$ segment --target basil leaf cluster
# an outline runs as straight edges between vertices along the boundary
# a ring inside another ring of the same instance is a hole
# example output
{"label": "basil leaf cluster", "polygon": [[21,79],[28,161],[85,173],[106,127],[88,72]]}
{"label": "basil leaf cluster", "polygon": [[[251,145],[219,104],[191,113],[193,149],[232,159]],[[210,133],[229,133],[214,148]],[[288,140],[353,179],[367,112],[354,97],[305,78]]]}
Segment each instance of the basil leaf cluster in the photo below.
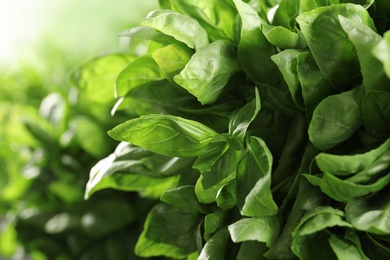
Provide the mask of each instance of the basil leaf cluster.
{"label": "basil leaf cluster", "polygon": [[[100,75],[90,74],[99,63],[93,61],[78,70],[74,78],[81,91],[88,91],[103,102],[107,98],[117,100],[111,114],[126,120],[107,132],[109,136],[121,142],[116,151],[92,168],[86,191],[86,199],[108,188],[137,193],[159,202],[148,214],[135,249],[137,255],[143,257],[163,256],[178,259],[383,259],[390,258],[390,185],[390,2],[386,0],[210,0],[159,0],[161,9],[152,12],[137,26],[119,35],[130,39],[126,53],[111,54],[99,59],[110,68],[125,64],[115,76],[115,83],[103,89],[97,80],[111,75],[108,69],[99,70]],[[110,98],[100,94],[111,92]]]}

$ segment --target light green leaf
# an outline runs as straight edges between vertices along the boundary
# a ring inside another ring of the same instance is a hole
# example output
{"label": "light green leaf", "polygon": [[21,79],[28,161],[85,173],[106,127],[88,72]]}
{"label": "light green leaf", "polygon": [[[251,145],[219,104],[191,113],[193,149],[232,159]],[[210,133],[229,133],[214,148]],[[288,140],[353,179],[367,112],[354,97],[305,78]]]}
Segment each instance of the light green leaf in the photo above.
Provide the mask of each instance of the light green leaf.
{"label": "light green leaf", "polygon": [[298,77],[297,66],[297,56],[302,52],[299,50],[290,49],[281,52],[271,57],[272,61],[277,65],[283,76],[283,77],[287,84],[293,100],[295,104],[299,109],[304,110],[304,102],[302,94],[302,91]]}
{"label": "light green leaf", "polygon": [[384,35],[384,38],[373,48],[373,52],[377,59],[379,59],[383,64],[385,72],[388,78],[390,78],[390,32],[386,32]]}
{"label": "light green leaf", "polygon": [[389,190],[390,189],[386,188],[381,191],[373,196],[365,198],[358,198],[354,200],[348,201],[345,210],[346,217],[349,222],[358,230],[368,232],[379,235],[390,235],[390,221],[389,223],[390,213]]}
{"label": "light green leaf", "polygon": [[145,257],[158,256],[162,255],[167,257],[176,258],[184,258],[196,251],[196,240],[198,227],[200,223],[200,216],[195,214],[189,213],[183,210],[168,204],[160,203],[151,210],[148,215],[145,222],[144,229],[135,247],[135,251],[138,256]]}
{"label": "light green leaf", "polygon": [[263,140],[257,137],[250,137],[250,138],[247,144],[248,149],[241,161],[238,167],[236,181],[237,189],[237,203],[242,215],[246,216],[259,217],[274,215],[277,213],[278,208],[272,197],[271,186],[272,155]]}
{"label": "light green leaf", "polygon": [[300,33],[294,32],[284,27],[280,26],[275,26],[266,24],[262,24],[262,28],[264,35],[271,44],[279,48],[284,49],[305,49],[307,46],[306,42],[303,36],[300,35]]}
{"label": "light green leaf", "polygon": [[155,61],[150,55],[146,55],[137,58],[122,70],[119,74],[116,79],[115,93],[116,97],[122,97],[124,96],[134,89],[145,86],[153,84],[157,84],[165,78],[157,63]]}
{"label": "light green leaf", "polygon": [[193,51],[184,45],[178,43],[176,44],[172,44],[165,47],[159,49],[153,52],[152,56],[160,68],[163,73],[165,74],[166,78],[173,82],[173,77],[179,73],[185,66],[190,59],[193,53]]}
{"label": "light green leaf", "polygon": [[238,60],[240,65],[246,74],[257,84],[269,84],[274,86],[278,86],[279,76],[278,70],[276,66],[271,60],[271,56],[276,53],[275,47],[268,42],[261,29],[261,25],[264,23],[255,10],[248,4],[240,0],[234,0],[234,2],[241,18],[242,23],[240,39],[238,46]]}
{"label": "light green leaf", "polygon": [[191,95],[184,93],[181,89],[167,81],[156,84],[146,85],[139,88],[132,89],[126,96],[118,100],[111,112],[113,115],[118,111],[125,111],[132,116],[139,116],[151,114],[177,114],[178,109],[185,104],[196,101]]}
{"label": "light green leaf", "polygon": [[360,106],[361,104],[361,87],[355,87],[357,88],[342,93],[330,96],[321,101],[320,103],[314,111],[312,119],[310,122],[308,131],[309,137],[315,147],[321,150],[327,150],[346,140],[355,133],[355,131],[362,125],[362,119]]}
{"label": "light green leaf", "polygon": [[252,101],[247,104],[234,114],[229,123],[229,133],[237,138],[242,142],[243,142],[246,134],[246,132],[250,124],[256,117],[260,110],[261,106],[259,93],[257,88],[255,88],[255,97]]}
{"label": "light green leaf", "polygon": [[358,58],[356,54],[355,46],[350,41],[341,26],[339,20],[339,15],[344,16],[351,19],[360,21],[374,30],[375,28],[374,24],[369,14],[362,6],[353,4],[338,4],[329,6],[320,7],[308,12],[303,13],[297,17],[297,21],[319,67],[327,80],[331,83],[333,87],[339,91],[344,91],[349,89],[357,84],[361,81],[361,77]]}
{"label": "light green leaf", "polygon": [[227,246],[227,244],[229,240],[229,234],[228,229],[225,228],[218,230],[207,242],[204,246],[199,256],[198,260],[221,260],[225,259],[225,250]]}
{"label": "light green leaf", "polygon": [[344,202],[360,197],[369,195],[375,192],[379,191],[385,187],[390,183],[390,175],[386,175],[380,178],[374,179],[372,183],[364,184],[358,184],[348,180],[343,180],[329,173],[325,173],[321,178],[310,175],[305,175],[306,178],[314,185],[320,186],[321,190],[325,193],[330,197],[337,201]]}
{"label": "light green leaf", "polygon": [[169,189],[177,186],[181,174],[186,171],[185,167],[190,167],[192,161],[184,158],[169,157],[153,153],[140,147],[136,147],[122,142],[117,148],[114,153],[98,162],[91,170],[89,180],[86,187],[85,198],[89,198],[94,193],[103,189],[110,188],[127,191],[137,191],[142,193],[146,196],[156,198]]}
{"label": "light green leaf", "polygon": [[194,19],[188,16],[183,15],[169,10],[156,10],[148,14],[148,15],[145,19],[141,21],[141,25],[149,26],[165,34],[173,37],[177,40],[186,44],[189,48],[196,49],[202,48],[208,44],[208,36],[206,30]]}
{"label": "light green leaf", "polygon": [[194,157],[199,155],[211,139],[211,138],[217,134],[215,131],[200,123],[179,117],[167,115],[147,115],[136,119],[130,120],[117,126],[108,132],[111,137],[117,140],[129,142],[154,152],[168,156],[179,157]]}
{"label": "light green leaf", "polygon": [[180,74],[174,77],[175,82],[187,90],[193,95],[203,104],[209,104],[216,101],[231,77],[235,73],[239,70],[236,58],[236,52],[234,44],[228,41],[220,40],[214,42],[199,50],[195,53]]}
{"label": "light green leaf", "polygon": [[162,178],[158,178],[136,174],[138,172],[127,172],[133,167],[137,168],[140,167],[139,162],[130,161],[118,162],[113,162],[111,156],[102,160],[90,170],[90,178],[87,184],[85,195],[86,200],[93,194],[98,191],[109,188],[125,191],[134,191],[141,192],[145,196],[154,198],[158,198],[161,194],[170,189],[177,186],[181,177],[178,175]]}
{"label": "light green leaf", "polygon": [[238,221],[232,224],[228,227],[233,242],[237,243],[247,241],[257,241],[266,243],[267,246],[271,246],[276,240],[280,229],[278,220],[276,216],[271,217],[251,218],[245,218]]}
{"label": "light green leaf", "polygon": [[234,181],[231,181],[225,186],[220,189],[217,195],[216,200],[217,205],[223,210],[227,211],[225,210],[231,209],[235,207],[237,203],[236,196],[236,186]]}
{"label": "light green leaf", "polygon": [[118,36],[124,37],[128,37],[132,39],[136,38],[147,41],[153,41],[155,42],[169,45],[170,44],[176,44],[177,42],[174,38],[170,36],[157,31],[152,28],[148,26],[137,26],[119,33]]}
{"label": "light green leaf", "polygon": [[304,260],[309,260],[314,258],[323,260],[328,259],[335,259],[335,255],[328,242],[331,235],[331,232],[325,232],[325,228],[335,227],[335,226],[351,228],[350,224],[344,220],[344,216],[342,211],[327,206],[325,207],[318,207],[311,211],[310,211],[303,216],[299,225],[295,229],[292,234],[293,240],[291,248],[295,255]]}
{"label": "light green leaf", "polygon": [[103,56],[97,57],[88,62],[82,66],[72,74],[72,81],[88,99],[101,104],[114,101],[114,96],[115,82],[118,75],[123,69],[136,58],[132,55],[115,53]]}
{"label": "light green leaf", "polygon": [[204,151],[200,154],[198,159],[192,168],[198,169],[202,174],[202,185],[205,190],[209,189],[213,187],[218,186],[222,188],[226,183],[235,177],[236,169],[238,164],[241,157],[241,151],[236,149],[233,144],[235,140],[226,135],[224,135],[222,140],[214,141],[210,142],[204,149]]}
{"label": "light green leaf", "polygon": [[361,245],[357,244],[350,240],[339,236],[334,234],[332,234],[329,239],[329,241],[330,245],[334,252],[337,256],[338,259],[364,260],[368,260],[367,255],[366,257],[361,247]]}
{"label": "light green leaf", "polygon": [[208,33],[211,40],[215,41],[216,40],[225,39],[234,40],[234,27],[235,19],[237,12],[230,2],[229,0],[173,0],[178,9],[185,14],[197,20]]}
{"label": "light green leaf", "polygon": [[220,189],[226,185],[230,181],[235,177],[233,176],[230,177],[232,178],[228,178],[216,185],[206,190],[203,186],[203,176],[201,175],[198,179],[196,183],[195,188],[196,195],[199,201],[206,204],[208,203],[212,203],[216,201],[216,198]]}
{"label": "light green leaf", "polygon": [[207,242],[213,234],[219,229],[223,226],[224,222],[224,214],[222,210],[217,210],[205,216],[204,223],[204,238]]}
{"label": "light green leaf", "polygon": [[170,204],[174,205],[174,206],[190,213],[196,214],[201,213],[206,213],[207,209],[205,206],[200,204],[195,195],[194,186],[190,185],[184,185],[177,188],[169,190],[162,194],[160,198],[161,201]]}
{"label": "light green leaf", "polygon": [[376,33],[375,28],[370,27],[364,24],[360,21],[350,19],[340,16],[339,19],[343,30],[347,33],[348,37],[352,42],[356,48],[363,78],[363,83],[366,90],[388,90],[390,93],[390,81],[387,77],[384,70],[383,65],[373,54],[372,49],[382,40],[381,36]]}
{"label": "light green leaf", "polygon": [[318,166],[322,172],[327,172],[337,176],[346,176],[358,173],[370,167],[381,157],[386,154],[389,154],[390,150],[390,139],[389,139],[377,148],[372,150],[365,153],[352,155],[339,155],[323,153],[319,154],[315,159]]}
{"label": "light green leaf", "polygon": [[171,1],[173,0],[158,0],[159,4],[159,7],[162,9],[172,9],[172,6]]}
{"label": "light green leaf", "polygon": [[295,18],[299,15],[301,2],[303,2],[302,5],[304,5],[305,0],[281,0],[279,4],[278,8],[276,11],[273,22],[274,25],[279,25],[292,31],[295,29],[295,25],[296,23]]}
{"label": "light green leaf", "polygon": [[17,233],[15,226],[14,222],[6,218],[2,224],[2,226],[0,232],[0,254],[5,257],[10,258],[14,255],[16,251],[18,246]]}

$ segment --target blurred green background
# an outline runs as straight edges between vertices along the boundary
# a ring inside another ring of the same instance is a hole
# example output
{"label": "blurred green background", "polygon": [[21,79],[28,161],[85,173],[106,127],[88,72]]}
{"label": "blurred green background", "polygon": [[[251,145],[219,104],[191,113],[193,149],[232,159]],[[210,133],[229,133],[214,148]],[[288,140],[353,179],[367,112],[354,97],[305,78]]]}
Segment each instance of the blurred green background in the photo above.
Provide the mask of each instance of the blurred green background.
{"label": "blurred green background", "polygon": [[119,42],[116,33],[133,26],[149,12],[157,7],[157,0],[147,0],[143,1],[131,0],[113,0],[109,1],[97,0],[54,0],[50,1],[44,0],[11,0],[0,0],[0,31],[1,35],[0,48],[0,63],[3,69],[17,69],[27,64],[44,69],[55,62],[61,65],[70,65],[95,55],[100,52],[105,52],[119,47]]}
{"label": "blurred green background", "polygon": [[151,11],[158,7],[157,0],[112,0],[108,1],[98,0],[16,0],[12,1],[0,0],[0,190],[0,259],[32,259],[36,260],[69,259],[135,259],[132,250],[146,214],[153,203],[143,201],[134,194],[123,194],[110,190],[87,201],[83,199],[85,187],[91,167],[111,152],[117,144],[106,135],[106,131],[120,120],[109,116],[115,99],[101,102],[80,91],[70,80],[71,75],[76,69],[97,56],[109,53],[126,53],[126,39],[120,39],[116,34],[135,25]]}

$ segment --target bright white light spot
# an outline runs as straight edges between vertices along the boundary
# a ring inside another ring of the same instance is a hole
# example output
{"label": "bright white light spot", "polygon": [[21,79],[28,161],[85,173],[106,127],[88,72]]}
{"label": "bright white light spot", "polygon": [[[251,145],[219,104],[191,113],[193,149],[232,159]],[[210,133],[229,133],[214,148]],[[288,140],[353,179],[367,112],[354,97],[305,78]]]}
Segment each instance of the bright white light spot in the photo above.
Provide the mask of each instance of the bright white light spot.
{"label": "bright white light spot", "polygon": [[0,0],[0,59],[0,64],[6,64],[20,56],[20,52],[22,52],[23,46],[27,46],[37,38],[42,29],[41,17],[38,15],[39,11],[39,1],[19,0]]}

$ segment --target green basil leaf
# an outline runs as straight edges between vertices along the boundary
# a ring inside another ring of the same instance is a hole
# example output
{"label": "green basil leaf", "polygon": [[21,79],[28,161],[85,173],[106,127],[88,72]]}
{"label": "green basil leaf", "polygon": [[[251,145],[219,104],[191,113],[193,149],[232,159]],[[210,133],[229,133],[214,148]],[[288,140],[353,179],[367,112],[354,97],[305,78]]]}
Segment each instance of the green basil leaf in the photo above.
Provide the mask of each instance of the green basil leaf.
{"label": "green basil leaf", "polygon": [[381,138],[385,138],[390,136],[390,92],[381,91],[377,90],[378,91],[368,91],[363,98],[362,103],[362,111],[363,123],[365,127],[366,132],[374,137]]}
{"label": "green basil leaf", "polygon": [[236,186],[234,181],[232,181],[220,189],[216,197],[216,202],[218,206],[222,209],[226,211],[226,210],[234,208],[237,204],[236,195]]}
{"label": "green basil leaf", "polygon": [[337,4],[350,3],[362,5],[366,9],[375,1],[371,0],[302,0],[301,6],[302,12],[306,12],[322,6],[337,5]]}
{"label": "green basil leaf", "polygon": [[322,100],[330,95],[335,94],[335,91],[326,79],[318,67],[311,52],[302,52],[297,55],[297,73],[300,84],[302,91],[302,95],[306,111],[307,119],[311,120],[314,111],[317,106]]}
{"label": "green basil leaf", "polygon": [[119,161],[115,162],[115,156],[112,155],[98,162],[91,170],[89,180],[86,186],[85,197],[87,199],[97,191],[109,188],[126,191],[137,191],[142,193],[146,196],[154,198],[158,198],[164,192],[178,185],[180,179],[179,175],[169,177],[159,178],[139,174],[138,169],[145,171],[144,166],[141,161],[133,160]]}
{"label": "green basil leaf", "polygon": [[136,88],[158,83],[165,79],[163,74],[160,69],[158,65],[152,57],[148,55],[146,55],[137,58],[122,70],[119,74],[116,79],[115,93],[116,97],[123,97],[129,92]]}
{"label": "green basil leaf", "polygon": [[323,231],[327,228],[337,226],[351,228],[350,224],[344,220],[344,216],[342,211],[334,209],[330,207],[318,207],[311,211],[310,211],[303,216],[300,223],[292,233],[293,239],[292,245],[291,247],[294,253],[301,259],[311,259],[316,256],[321,259],[336,259],[335,254],[331,248],[328,241],[331,235],[330,233]]}
{"label": "green basil leaf", "polygon": [[293,230],[297,228],[302,218],[307,212],[311,211],[320,206],[326,205],[329,199],[321,192],[319,188],[310,184],[305,178],[301,178],[297,195],[291,212],[284,227],[282,232],[278,238],[276,242],[264,256],[270,259],[275,259],[279,258],[284,259],[289,259],[295,256],[291,250],[292,240],[292,235]]}
{"label": "green basil leaf", "polygon": [[208,36],[206,30],[194,19],[190,17],[168,10],[157,10],[150,13],[145,19],[141,21],[141,25],[149,26],[165,34],[173,37],[177,40],[186,44],[189,48],[196,49],[202,48],[208,44]]}
{"label": "green basil leaf", "polygon": [[330,245],[334,252],[337,256],[338,259],[364,259],[368,260],[370,258],[367,258],[359,245],[357,245],[351,241],[341,237],[334,234],[330,236],[329,241]]}
{"label": "green basil leaf", "polygon": [[218,183],[218,184],[206,189],[203,185],[203,176],[201,175],[197,181],[195,187],[196,196],[201,203],[205,203],[206,204],[215,202],[218,194],[221,189],[222,188],[230,182],[234,177],[233,175]]}
{"label": "green basil leaf", "polygon": [[333,208],[329,206],[324,206],[322,207],[318,207],[306,213],[302,218],[299,225],[297,227],[293,232],[292,236],[300,236],[312,234],[324,229],[328,227],[336,226],[347,227],[353,227],[349,223],[344,220],[344,214],[341,210]]}
{"label": "green basil leaf", "polygon": [[192,57],[180,74],[174,77],[175,82],[187,90],[193,95],[203,104],[209,104],[215,102],[224,89],[230,79],[239,69],[236,59],[236,52],[234,44],[228,41],[220,40],[208,45],[197,51]]}
{"label": "green basil leaf", "polygon": [[117,126],[108,132],[111,137],[117,140],[129,142],[154,152],[168,156],[179,157],[193,157],[198,156],[213,136],[217,134],[216,132],[204,125],[197,122],[169,115],[147,115],[136,119],[130,120]]}
{"label": "green basil leaf", "polygon": [[194,186],[188,185],[184,186],[181,186],[177,188],[167,191],[161,195],[160,200],[163,202],[174,205],[176,207],[193,214],[201,213],[205,213],[208,211],[207,210],[204,206],[199,203],[196,197],[194,189]]}
{"label": "green basil leaf", "polygon": [[267,246],[270,246],[276,241],[280,227],[279,226],[279,222],[276,216],[271,217],[251,218],[245,218],[238,221],[232,224],[228,227],[233,242],[237,243],[245,241],[257,241],[266,243]]}
{"label": "green basil leaf", "polygon": [[304,8],[304,4],[305,0],[283,0],[281,1],[280,1],[278,9],[277,9],[273,20],[273,24],[278,25],[279,25],[292,31],[295,29],[295,25],[296,23],[295,19],[299,14],[300,10],[300,2],[302,2],[302,8]]}
{"label": "green basil leaf", "polygon": [[177,41],[172,37],[155,30],[153,28],[146,26],[139,26],[120,32],[118,35],[122,37],[128,37],[132,39],[136,38],[147,41],[151,41],[168,45],[177,43]]}
{"label": "green basil leaf", "polygon": [[182,91],[177,87],[167,81],[163,81],[162,83],[156,84],[145,85],[139,88],[132,89],[127,95],[119,100],[110,113],[114,114],[118,111],[126,111],[130,115],[139,116],[151,114],[178,114],[177,110],[185,103],[197,101],[192,96]]}
{"label": "green basil leaf", "polygon": [[207,242],[215,232],[223,226],[224,222],[224,214],[222,210],[218,210],[205,216],[204,223],[204,238]]}
{"label": "green basil leaf", "polygon": [[321,101],[315,110],[311,121],[310,122],[308,131],[310,140],[314,145],[317,148],[321,150],[327,150],[350,138],[362,124],[362,119],[360,105],[361,107],[361,88],[357,87],[349,91],[330,96]]}
{"label": "green basil leaf", "polygon": [[124,68],[136,58],[132,55],[115,53],[103,56],[97,57],[88,62],[82,66],[72,74],[72,81],[89,100],[93,100],[95,102],[103,104],[109,102],[113,102],[114,98],[114,92],[115,82],[118,75]]}
{"label": "green basil leaf", "polygon": [[160,68],[163,73],[164,73],[166,78],[173,82],[173,77],[179,73],[185,66],[190,59],[193,53],[193,51],[184,45],[179,43],[175,44],[172,44],[165,47],[159,49],[153,52],[152,56]]}
{"label": "green basil leaf", "polygon": [[148,215],[145,222],[144,229],[135,247],[135,251],[138,256],[145,257],[157,256],[161,255],[174,258],[184,258],[196,251],[197,230],[200,223],[200,216],[185,211],[168,204],[160,203],[151,210]]}
{"label": "green basil leaf", "polygon": [[237,203],[242,215],[246,216],[259,217],[274,215],[277,213],[278,208],[272,197],[271,186],[272,155],[263,140],[257,137],[250,137],[250,138],[247,144],[248,149],[241,161],[238,168],[236,180],[237,190]]}
{"label": "green basil leaf", "polygon": [[229,0],[172,0],[180,10],[180,11],[197,20],[208,33],[211,40],[227,39],[232,40],[234,39],[234,25],[235,19],[237,12],[230,2]]}
{"label": "green basil leaf", "polygon": [[373,52],[376,58],[380,60],[383,64],[385,72],[388,78],[390,78],[390,32],[386,32],[383,39],[373,48]]}
{"label": "green basil leaf", "polygon": [[142,193],[146,196],[156,198],[169,189],[176,187],[182,173],[191,170],[190,166],[193,161],[192,159],[164,156],[149,151],[143,148],[134,146],[126,143],[120,143],[114,153],[98,162],[91,170],[89,180],[86,186],[85,198],[89,198],[94,193],[103,189],[110,188],[127,191],[137,191]]}
{"label": "green basil leaf", "polygon": [[264,244],[266,243],[262,243],[255,241],[244,241],[241,245],[236,259],[239,260],[263,260],[268,259],[262,255],[268,250],[268,247]]}
{"label": "green basil leaf", "polygon": [[159,4],[159,7],[162,9],[172,9],[172,5],[171,1],[173,0],[158,0]]}
{"label": "green basil leaf", "polygon": [[266,24],[262,24],[262,28],[264,35],[271,44],[279,48],[284,49],[305,49],[307,46],[305,39],[301,35],[300,33],[294,32],[284,27],[280,26],[274,26]]}
{"label": "green basil leaf", "polygon": [[355,174],[371,167],[384,155],[386,156],[390,151],[390,138],[380,146],[365,153],[352,155],[338,155],[323,153],[319,154],[315,159],[318,166],[322,172],[327,172],[337,176],[346,176],[350,175]]}
{"label": "green basil leaf", "polygon": [[369,195],[372,193],[379,191],[385,187],[390,183],[390,175],[386,175],[375,180],[371,183],[365,184],[358,184],[351,181],[341,179],[329,173],[325,173],[321,178],[310,175],[305,175],[306,178],[314,185],[320,186],[321,190],[329,196],[335,200],[339,201],[344,202],[360,197]]}
{"label": "green basil leaf", "polygon": [[390,194],[388,187],[378,193],[370,197],[364,198],[360,198],[352,200],[347,202],[345,210],[345,214],[348,221],[358,230],[364,231],[379,235],[390,235],[390,224],[388,220],[390,216],[390,203],[388,199]]}
{"label": "green basil leaf", "polygon": [[242,142],[243,142],[246,134],[246,132],[250,124],[256,117],[260,110],[261,106],[259,93],[257,87],[255,90],[255,97],[251,102],[247,104],[243,107],[230,119],[229,126],[229,133],[234,136]]}
{"label": "green basil leaf", "polygon": [[223,229],[218,230],[207,242],[204,246],[199,256],[198,260],[220,260],[225,259],[225,250],[227,246],[227,244],[229,240],[229,233],[227,229],[225,228],[221,228]]}
{"label": "green basil leaf", "polygon": [[[241,151],[236,149],[230,145],[229,140],[227,142],[225,140],[218,142],[213,142],[207,145],[195,164],[194,167],[198,169],[199,165],[203,166],[209,157],[209,161],[212,165],[211,168],[205,171],[201,171],[203,179],[202,180],[202,185],[205,189],[209,189],[215,186],[220,186],[222,189],[223,185],[235,177],[236,171],[237,166],[241,158]],[[207,154],[210,150],[217,156],[208,157],[209,154]]]}
{"label": "green basil leaf", "polygon": [[[297,107],[293,101],[291,94],[289,91],[287,86],[286,85],[286,90],[281,90],[269,85],[264,85],[258,90],[260,90],[260,94],[263,100],[267,100],[274,108],[275,109],[279,111],[285,115],[290,117],[294,117],[298,115],[301,111]],[[283,83],[282,86],[284,85]]]}
{"label": "green basil leaf", "polygon": [[272,61],[278,66],[283,76],[283,77],[287,84],[293,100],[295,104],[299,109],[304,110],[304,103],[302,93],[302,91],[298,77],[297,68],[297,56],[302,51],[298,50],[285,50],[271,57]]}
{"label": "green basil leaf", "polygon": [[308,12],[303,13],[297,17],[297,21],[319,67],[327,80],[332,84],[334,88],[340,91],[344,91],[349,89],[357,84],[361,81],[361,77],[358,59],[354,45],[350,41],[341,26],[339,20],[339,15],[352,19],[362,21],[362,23],[374,29],[375,27],[367,11],[361,5],[347,4],[338,4],[329,6],[320,7]]}
{"label": "green basil leaf", "polygon": [[372,51],[373,47],[377,45],[382,39],[375,31],[374,29],[358,21],[340,16],[339,19],[343,30],[347,33],[348,37],[352,42],[356,48],[360,64],[362,76],[363,76],[363,83],[366,90],[387,90],[390,92],[389,88],[390,84],[390,80],[386,75],[382,63],[373,55]]}
{"label": "green basil leaf", "polygon": [[[276,169],[272,173],[272,178],[273,186],[279,185],[287,180],[292,178],[298,174],[301,174],[306,167],[305,163],[309,164],[317,152],[317,149],[310,145],[305,146],[308,141],[306,130],[307,132],[307,121],[304,115],[301,114],[296,117],[293,122],[288,133],[287,138],[284,143],[279,159]],[[299,170],[297,173],[297,169]]]}
{"label": "green basil leaf", "polygon": [[249,5],[241,0],[234,0],[234,2],[241,18],[242,23],[240,39],[238,46],[238,60],[240,65],[246,74],[257,84],[269,84],[274,86],[278,86],[279,76],[277,66],[271,61],[271,56],[276,53],[274,46],[268,42],[261,29],[261,25],[264,23],[255,10]]}
{"label": "green basil leaf", "polygon": [[329,244],[329,240],[330,234],[325,231],[320,231],[320,232],[313,234],[305,236],[299,236],[293,239],[292,249],[294,253],[294,256],[300,259],[305,260],[315,259],[314,258],[322,260],[333,259],[337,259],[336,255],[333,251]]}

